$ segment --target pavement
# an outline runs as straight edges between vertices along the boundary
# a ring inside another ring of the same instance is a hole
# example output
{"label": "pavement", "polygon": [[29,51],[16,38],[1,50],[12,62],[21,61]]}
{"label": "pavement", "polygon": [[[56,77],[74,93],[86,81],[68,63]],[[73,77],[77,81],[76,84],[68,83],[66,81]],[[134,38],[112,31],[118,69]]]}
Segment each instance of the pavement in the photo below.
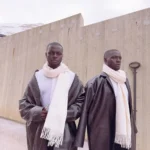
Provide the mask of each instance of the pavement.
{"label": "pavement", "polygon": [[[0,119],[0,150],[27,150],[26,139],[26,135],[25,126],[26,125],[22,124],[12,121],[1,118]],[[88,150],[88,146],[86,141],[83,148],[79,148],[78,150]]]}

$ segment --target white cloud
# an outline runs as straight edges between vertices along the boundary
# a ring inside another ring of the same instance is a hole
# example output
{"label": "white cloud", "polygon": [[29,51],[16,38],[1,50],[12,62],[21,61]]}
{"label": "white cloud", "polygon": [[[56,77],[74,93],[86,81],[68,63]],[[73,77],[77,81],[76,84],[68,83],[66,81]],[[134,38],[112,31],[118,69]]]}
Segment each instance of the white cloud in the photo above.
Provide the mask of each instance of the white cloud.
{"label": "white cloud", "polygon": [[0,17],[0,23],[4,23],[4,21],[1,15]]}
{"label": "white cloud", "polygon": [[150,7],[150,0],[20,0],[12,0],[14,1],[6,0],[0,0],[0,16],[1,14],[0,22],[3,22],[3,18],[4,19],[6,23],[48,23],[67,17],[78,13],[82,13],[84,20],[85,24],[90,24],[96,22],[97,22],[111,18],[129,13],[142,9],[149,7]]}

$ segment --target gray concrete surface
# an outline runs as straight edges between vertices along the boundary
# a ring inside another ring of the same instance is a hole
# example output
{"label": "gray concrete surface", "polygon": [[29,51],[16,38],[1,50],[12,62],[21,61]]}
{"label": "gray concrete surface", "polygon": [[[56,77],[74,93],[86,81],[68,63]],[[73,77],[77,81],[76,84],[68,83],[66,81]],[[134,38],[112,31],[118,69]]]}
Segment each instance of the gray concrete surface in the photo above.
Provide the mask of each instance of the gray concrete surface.
{"label": "gray concrete surface", "polygon": [[[8,120],[1,118],[0,119],[0,150],[27,150],[26,143],[26,137],[25,126],[22,124],[17,123],[13,121]],[[84,145],[86,147],[82,148],[79,148],[79,150],[88,150],[87,142],[86,141]]]}

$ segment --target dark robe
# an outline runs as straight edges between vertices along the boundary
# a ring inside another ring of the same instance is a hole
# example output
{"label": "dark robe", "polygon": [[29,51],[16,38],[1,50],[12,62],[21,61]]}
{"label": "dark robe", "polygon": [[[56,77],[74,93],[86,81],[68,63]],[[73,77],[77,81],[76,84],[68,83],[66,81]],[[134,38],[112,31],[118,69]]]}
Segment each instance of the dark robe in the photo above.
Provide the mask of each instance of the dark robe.
{"label": "dark robe", "polygon": [[[41,112],[43,108],[40,99],[40,92],[37,81],[35,75],[34,75],[27,87],[23,97],[19,102],[19,107],[20,113],[22,118],[26,120],[26,126],[27,140],[28,150],[47,150],[47,141],[43,139],[40,138],[41,133],[44,123],[44,121],[46,121],[41,118]],[[85,95],[84,89],[82,84],[78,78],[76,74],[73,82],[69,91],[68,100],[68,107],[67,116],[64,134],[63,145],[58,148],[54,148],[54,150],[74,150],[78,149],[73,146],[77,130],[75,124],[75,120],[80,117],[84,99],[84,93]]]}
{"label": "dark robe", "polygon": [[[82,115],[80,119],[79,126],[75,143],[76,146],[81,147],[83,146],[84,139],[86,126],[87,126],[88,137],[89,149],[92,150],[115,150],[114,145],[115,145],[114,141],[115,137],[115,126],[116,106],[116,102],[114,90],[111,82],[107,74],[103,73],[101,75],[97,76],[88,82],[85,89],[86,93],[86,96]],[[131,92],[128,80],[127,80],[125,84],[126,84],[128,90],[129,98],[129,105],[131,120],[132,136],[134,140],[135,133],[137,132],[136,129],[133,118],[132,111],[132,107]]]}

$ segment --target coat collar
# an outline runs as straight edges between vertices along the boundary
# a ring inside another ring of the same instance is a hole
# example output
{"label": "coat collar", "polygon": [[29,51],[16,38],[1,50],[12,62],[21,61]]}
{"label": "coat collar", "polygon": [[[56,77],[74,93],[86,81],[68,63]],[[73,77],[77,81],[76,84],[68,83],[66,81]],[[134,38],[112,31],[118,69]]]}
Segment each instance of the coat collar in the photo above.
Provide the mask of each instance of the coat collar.
{"label": "coat collar", "polygon": [[[112,83],[108,75],[104,72],[102,72],[100,76],[101,76],[107,79],[108,83],[111,85],[112,89],[113,87]],[[125,83],[127,87],[128,91],[130,91],[130,86],[128,80],[128,78]]]}
{"label": "coat collar", "polygon": [[38,72],[40,70],[37,70],[35,71],[30,83],[30,87],[32,88],[33,95],[36,100],[37,104],[37,105],[42,106],[42,104],[40,98],[40,91],[37,80],[35,75],[37,71]]}
{"label": "coat collar", "polygon": [[[40,89],[38,83],[38,82],[35,75],[39,70],[36,70],[34,73],[34,74],[31,80],[30,85],[32,87],[33,95],[36,100],[36,101],[39,106],[43,106],[42,105],[41,101],[40,96],[41,98],[40,93]],[[68,97],[69,95],[68,102],[68,107],[71,103],[71,99],[75,97],[70,94],[71,93],[75,93],[73,91],[75,87],[75,86],[79,88],[83,86],[82,85],[79,81],[76,75],[75,76],[71,87],[70,88],[69,93]]]}
{"label": "coat collar", "polygon": [[[131,91],[128,79],[127,79],[125,83],[126,86],[128,91],[129,105],[131,106],[132,104],[132,100]],[[104,79],[105,77],[108,82],[111,88],[114,93],[115,94],[113,86],[111,81],[108,75],[104,72],[102,72],[100,76],[104,77]],[[131,107],[130,107],[130,108],[131,108]]]}
{"label": "coat collar", "polygon": [[115,92],[111,81],[108,75],[104,72],[102,72],[100,76],[106,78],[106,79],[108,82],[111,88],[115,95]]}

